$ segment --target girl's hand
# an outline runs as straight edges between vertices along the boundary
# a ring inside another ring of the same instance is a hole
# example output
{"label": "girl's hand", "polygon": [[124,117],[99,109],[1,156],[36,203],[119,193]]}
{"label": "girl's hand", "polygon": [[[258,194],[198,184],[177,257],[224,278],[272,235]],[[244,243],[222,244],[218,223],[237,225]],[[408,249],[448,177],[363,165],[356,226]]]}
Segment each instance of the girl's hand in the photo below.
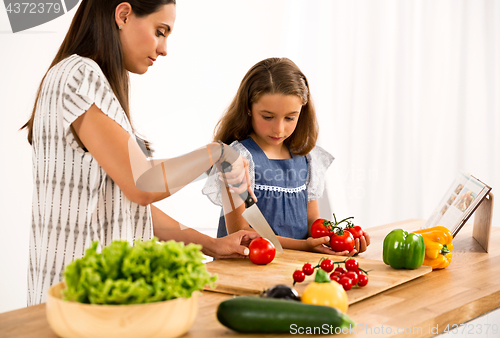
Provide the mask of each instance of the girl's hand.
{"label": "girl's hand", "polygon": [[365,231],[364,230],[364,235],[359,238],[355,239],[355,250],[359,253],[365,252],[370,243],[370,238],[369,234]]}
{"label": "girl's hand", "polygon": [[332,249],[324,244],[328,243],[330,241],[330,237],[328,236],[323,236],[325,237],[316,238],[310,237],[306,239],[306,244],[309,248],[309,251],[317,252],[331,255],[346,256],[351,256],[357,253],[357,251],[356,247],[350,252],[346,250],[341,252],[336,252],[332,250],[330,250]]}
{"label": "girl's hand", "polygon": [[260,236],[257,232],[253,231],[240,230],[227,236],[221,238],[217,238],[215,242],[214,253],[215,251],[214,258],[218,259],[237,258],[245,258],[248,256],[249,252],[248,246],[253,239],[260,237]]}

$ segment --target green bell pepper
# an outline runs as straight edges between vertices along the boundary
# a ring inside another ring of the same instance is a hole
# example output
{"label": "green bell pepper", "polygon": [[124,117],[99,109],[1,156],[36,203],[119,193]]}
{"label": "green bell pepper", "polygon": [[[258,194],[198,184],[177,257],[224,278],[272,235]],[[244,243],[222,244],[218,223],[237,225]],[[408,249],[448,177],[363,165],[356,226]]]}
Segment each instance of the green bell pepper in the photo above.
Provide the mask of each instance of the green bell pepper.
{"label": "green bell pepper", "polygon": [[394,229],[385,237],[383,245],[383,259],[384,263],[396,269],[415,269],[419,267],[423,264],[425,256],[425,246],[423,237],[420,234],[410,233],[401,229]]}

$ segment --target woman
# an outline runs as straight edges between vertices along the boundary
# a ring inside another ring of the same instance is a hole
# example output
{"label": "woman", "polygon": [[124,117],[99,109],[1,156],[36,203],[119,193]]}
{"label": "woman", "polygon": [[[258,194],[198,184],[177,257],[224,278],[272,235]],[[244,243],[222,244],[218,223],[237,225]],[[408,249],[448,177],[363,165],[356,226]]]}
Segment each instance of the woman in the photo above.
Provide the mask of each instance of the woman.
{"label": "woman", "polygon": [[[183,226],[150,204],[169,196],[215,164],[228,160],[234,155],[229,148],[215,142],[184,156],[162,162],[164,190],[159,192],[141,190],[136,187],[137,166],[142,169],[146,156],[137,156],[138,145],[130,119],[128,91],[129,87],[129,72],[144,74],[159,56],[167,55],[166,42],[175,24],[175,0],[132,0],[128,2],[93,0],[83,0],[77,11],[64,41],[40,85],[31,118],[24,126],[28,131],[28,140],[33,147],[34,179],[33,207],[28,278],[28,305],[44,302],[49,286],[59,281],[66,264],[82,255],[93,240],[99,240],[101,247],[116,239],[148,239],[155,236],[162,240],[174,240],[201,244],[203,253],[218,258],[243,257],[248,254],[247,244],[258,235],[251,232],[242,231],[226,239],[215,239]],[[240,157],[233,162],[232,183],[245,182],[246,163]],[[149,151],[148,142],[139,140],[140,146]],[[245,183],[238,188],[244,191],[249,184]],[[131,159],[129,154],[135,154],[136,159]],[[134,140],[129,147],[129,139]]]}

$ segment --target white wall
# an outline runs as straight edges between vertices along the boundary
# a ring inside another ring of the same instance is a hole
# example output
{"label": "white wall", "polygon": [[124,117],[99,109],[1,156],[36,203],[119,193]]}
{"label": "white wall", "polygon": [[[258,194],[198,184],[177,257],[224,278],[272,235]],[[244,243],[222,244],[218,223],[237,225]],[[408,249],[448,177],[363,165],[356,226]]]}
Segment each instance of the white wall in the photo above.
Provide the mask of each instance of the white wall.
{"label": "white wall", "polygon": [[[475,111],[486,112],[491,118],[486,141],[481,139],[482,131],[466,136],[476,141],[477,151],[469,150],[469,156],[454,157],[445,163],[439,158],[425,159],[426,150],[434,148],[448,149],[456,156],[459,152],[458,144],[445,142],[446,130],[432,133],[432,128],[422,128],[420,140],[433,140],[434,145],[428,141],[420,143],[398,143],[396,137],[411,120],[388,118],[389,127],[368,139],[362,134],[348,135],[358,131],[358,120],[349,119],[361,107],[367,110],[374,106],[375,119],[384,118],[384,102],[390,102],[392,91],[377,96],[378,79],[386,79],[385,74],[372,73],[372,81],[366,81],[364,68],[355,68],[353,73],[346,72],[347,54],[340,53],[347,48],[357,57],[369,58],[374,51],[378,53],[374,60],[396,75],[402,70],[393,64],[397,61],[411,68],[412,55],[397,54],[397,59],[384,58],[384,51],[376,48],[385,41],[371,41],[369,32],[382,24],[386,17],[395,18],[401,9],[396,3],[404,3],[406,17],[417,18],[423,22],[438,22],[440,13],[447,13],[446,8],[432,8],[422,13],[414,1],[382,1],[380,7],[370,8],[370,1],[356,1],[351,5],[337,1],[244,0],[240,1],[222,0],[218,1],[191,0],[177,2],[177,23],[168,43],[168,57],[159,59],[145,75],[132,77],[131,100],[133,120],[140,131],[153,142],[159,157],[169,157],[183,154],[210,141],[217,120],[234,95],[242,77],[254,63],[270,56],[286,56],[295,61],[309,79],[321,129],[319,143],[337,157],[328,173],[331,204],[339,215],[354,215],[359,222],[367,227],[403,219],[428,217],[459,169],[470,170],[495,188],[499,184],[500,142],[491,135],[500,134],[498,93],[492,105],[479,105],[464,111],[460,121],[473,122]],[[12,34],[3,6],[0,10],[0,306],[0,312],[26,306],[26,273],[31,212],[31,150],[25,139],[25,132],[16,131],[29,117],[38,85],[66,32],[75,9],[69,14],[28,31]],[[219,212],[200,192],[203,182],[197,182],[166,201],[158,202],[159,206],[184,224],[213,235]],[[357,161],[365,156],[361,149],[370,148],[372,139],[382,139],[394,145],[389,162]],[[421,91],[415,101],[422,114],[436,106],[449,104],[437,98],[436,88]],[[476,40],[474,34],[480,35],[482,43],[498,45],[499,6],[493,6],[494,29],[483,32],[470,31],[471,39]],[[426,86],[442,61],[437,54],[422,52],[427,57],[422,64],[429,69],[421,85]],[[483,11],[491,1],[461,2],[460,18]],[[354,108],[335,98],[356,85],[362,88],[353,98]],[[460,83],[468,82],[465,93],[484,84],[473,72],[465,79],[456,79]],[[409,168],[398,163],[417,150],[421,167]],[[439,31],[445,40],[454,41],[459,33],[430,25],[428,32]],[[498,92],[499,72],[498,63],[493,62],[491,80],[487,87]],[[457,117],[444,109],[438,121]],[[378,192],[391,185],[390,196],[381,198]],[[368,13],[375,13],[374,20],[365,25],[362,21]],[[365,93],[374,91],[377,100],[367,101]],[[422,123],[427,126],[435,115],[431,112]],[[498,59],[499,47],[493,55],[487,53],[486,58]],[[419,39],[425,43],[423,32]],[[361,190],[363,194],[348,193]],[[348,79],[357,79],[355,85]],[[470,51],[469,60],[475,56]]]}

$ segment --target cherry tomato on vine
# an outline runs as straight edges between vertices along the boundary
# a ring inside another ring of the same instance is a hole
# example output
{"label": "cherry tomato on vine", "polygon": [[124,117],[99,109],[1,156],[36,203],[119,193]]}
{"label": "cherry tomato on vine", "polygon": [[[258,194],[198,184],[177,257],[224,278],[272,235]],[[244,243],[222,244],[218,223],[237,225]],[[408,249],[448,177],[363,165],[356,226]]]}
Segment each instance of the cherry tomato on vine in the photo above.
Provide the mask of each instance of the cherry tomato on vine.
{"label": "cherry tomato on vine", "polygon": [[345,228],[345,230],[351,233],[355,239],[358,238],[359,238],[364,235],[364,233],[363,229],[359,226],[349,225],[349,226]]}
{"label": "cherry tomato on vine", "polygon": [[350,252],[354,249],[355,243],[354,238],[350,232],[341,229],[337,231],[338,232],[332,234],[330,241],[330,246],[332,250],[337,252],[346,251],[346,250]]}
{"label": "cherry tomato on vine", "polygon": [[339,266],[340,267],[336,267],[333,273],[336,274],[343,274],[347,271],[344,268]]}
{"label": "cherry tomato on vine", "polygon": [[339,276],[334,274],[333,272],[331,275],[330,273],[330,278],[332,281],[336,281],[338,284],[340,279]]}
{"label": "cherry tomato on vine", "polygon": [[358,282],[358,286],[363,287],[367,285],[368,283],[368,276],[364,274],[359,274],[358,276],[359,280]]}
{"label": "cherry tomato on vine", "polygon": [[357,260],[353,259],[347,259],[345,263],[345,268],[349,271],[355,271],[355,272],[359,270],[359,264]]}
{"label": "cherry tomato on vine", "polygon": [[333,261],[329,259],[324,259],[326,260],[321,261],[320,266],[324,271],[328,273],[332,271],[334,269],[334,265]]}
{"label": "cherry tomato on vine", "polygon": [[269,263],[274,259],[276,252],[274,245],[266,238],[259,237],[251,241],[248,247],[250,251],[249,254],[249,258],[252,263],[260,265],[265,265]]}
{"label": "cherry tomato on vine", "polygon": [[359,280],[359,276],[356,272],[352,271],[349,271],[345,273],[345,277],[347,277],[351,279],[352,280],[352,284],[353,286],[357,284]]}
{"label": "cherry tomato on vine", "polygon": [[346,276],[344,275],[346,274],[339,274],[341,275],[337,275],[339,279],[339,281],[340,283],[340,279]]}
{"label": "cherry tomato on vine", "polygon": [[353,285],[352,280],[349,278],[345,276],[344,276],[340,278],[339,282],[343,287],[345,291],[347,291],[351,289]]}
{"label": "cherry tomato on vine", "polygon": [[302,283],[305,279],[305,275],[303,271],[301,270],[297,270],[293,273],[293,277],[292,275],[294,282]]}
{"label": "cherry tomato on vine", "polygon": [[314,266],[310,263],[305,263],[302,269],[303,273],[308,276],[313,274],[314,272]]}
{"label": "cherry tomato on vine", "polygon": [[329,220],[320,218],[313,222],[312,226],[311,227],[311,236],[314,238],[320,238],[326,236],[331,236],[332,232],[328,229],[328,225],[330,225],[330,221]]}

